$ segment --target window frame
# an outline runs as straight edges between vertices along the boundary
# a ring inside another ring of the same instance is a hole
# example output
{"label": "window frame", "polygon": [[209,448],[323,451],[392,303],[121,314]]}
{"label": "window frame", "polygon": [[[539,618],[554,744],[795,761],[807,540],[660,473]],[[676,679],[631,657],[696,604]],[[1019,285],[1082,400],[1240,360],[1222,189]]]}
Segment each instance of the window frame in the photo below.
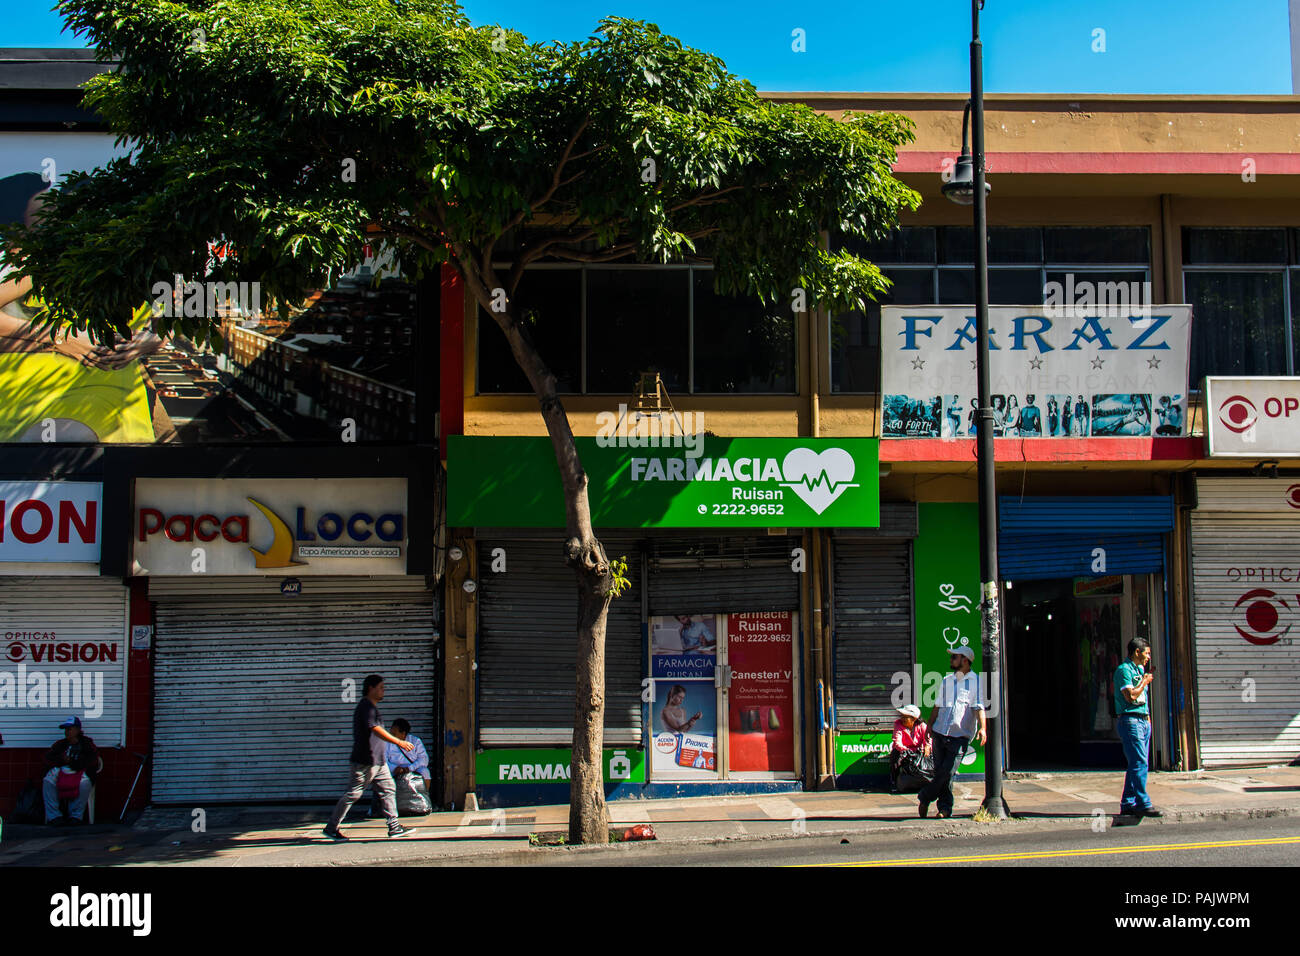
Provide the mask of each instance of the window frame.
{"label": "window frame", "polygon": [[[580,325],[580,391],[558,393],[570,396],[595,397],[630,394],[636,383],[629,383],[628,392],[594,392],[589,389],[588,375],[589,341],[587,276],[592,271],[624,271],[685,272],[687,288],[687,395],[706,397],[760,397],[782,396],[791,397],[799,395],[799,313],[791,313],[793,344],[790,371],[792,389],[787,391],[700,392],[696,390],[695,292],[694,281],[696,273],[715,270],[711,263],[586,263],[546,262],[529,265],[525,271],[575,271],[579,273],[580,295],[579,321]],[[533,395],[526,391],[483,391],[481,387],[483,351],[479,334],[482,308],[473,304],[475,334],[474,397],[496,397]],[[510,267],[509,262],[497,262],[493,267],[504,270]]]}

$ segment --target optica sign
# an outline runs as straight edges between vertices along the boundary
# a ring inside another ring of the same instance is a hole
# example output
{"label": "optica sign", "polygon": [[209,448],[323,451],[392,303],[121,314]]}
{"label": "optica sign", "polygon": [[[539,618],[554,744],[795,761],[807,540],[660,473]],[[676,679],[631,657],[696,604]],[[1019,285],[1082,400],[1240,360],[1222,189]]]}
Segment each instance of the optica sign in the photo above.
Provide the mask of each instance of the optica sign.
{"label": "optica sign", "polygon": [[404,479],[344,480],[233,479],[196,482],[143,479],[137,482],[134,548],[139,574],[254,573],[292,568],[297,573],[405,573],[406,489]]}
{"label": "optica sign", "polygon": [[1282,378],[1251,377],[1239,378],[1208,377],[1205,384],[1207,433],[1210,457],[1237,457],[1256,458],[1300,456],[1300,377]]}
{"label": "optica sign", "polygon": [[100,558],[100,541],[102,484],[86,482],[18,482],[0,481],[0,562],[76,563],[97,564]]}

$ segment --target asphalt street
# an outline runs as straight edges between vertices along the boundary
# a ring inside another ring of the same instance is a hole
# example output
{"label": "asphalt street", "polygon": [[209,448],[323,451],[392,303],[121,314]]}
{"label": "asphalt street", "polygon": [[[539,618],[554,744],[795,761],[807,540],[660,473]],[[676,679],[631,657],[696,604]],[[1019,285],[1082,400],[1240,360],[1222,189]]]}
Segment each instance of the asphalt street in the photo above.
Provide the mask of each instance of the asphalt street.
{"label": "asphalt street", "polygon": [[[812,836],[763,841],[739,841],[697,846],[651,844],[613,848],[611,852],[555,852],[510,860],[541,865],[574,866],[804,866],[881,867],[958,865],[984,867],[1199,867],[1300,866],[1300,819],[1280,817],[1161,825],[1149,820],[1138,826],[1107,827],[1103,832],[1093,832],[1091,819],[1066,828],[1011,822],[977,833],[938,822],[932,831],[881,832],[848,839]],[[493,862],[461,859],[455,865]]]}

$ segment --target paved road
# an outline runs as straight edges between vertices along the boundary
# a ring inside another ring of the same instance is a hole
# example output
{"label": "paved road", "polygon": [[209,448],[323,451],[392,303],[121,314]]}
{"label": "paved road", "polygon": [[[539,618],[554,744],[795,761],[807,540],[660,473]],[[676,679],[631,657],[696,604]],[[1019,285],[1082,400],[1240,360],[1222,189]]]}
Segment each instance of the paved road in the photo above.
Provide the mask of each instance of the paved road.
{"label": "paved road", "polygon": [[1076,867],[1181,867],[1300,866],[1300,818],[1272,818],[1161,825],[1150,821],[1138,826],[1114,827],[1094,833],[1088,821],[1072,827],[1054,828],[1015,822],[973,836],[937,822],[933,832],[877,833],[843,842],[837,838],[810,837],[705,846],[661,845],[627,846],[619,853],[558,853],[533,856],[536,863],[556,865],[691,866],[853,866],[893,868],[908,865]]}

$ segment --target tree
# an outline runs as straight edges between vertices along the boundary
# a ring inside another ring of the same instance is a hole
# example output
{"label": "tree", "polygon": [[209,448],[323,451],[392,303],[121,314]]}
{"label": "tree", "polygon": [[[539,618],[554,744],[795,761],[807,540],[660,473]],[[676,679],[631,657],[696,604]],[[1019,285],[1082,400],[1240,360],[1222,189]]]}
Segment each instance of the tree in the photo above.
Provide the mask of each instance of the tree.
{"label": "tree", "polygon": [[[831,119],[803,105],[768,102],[714,56],[686,47],[651,24],[611,17],[583,42],[536,44],[503,27],[473,27],[451,0],[68,0],[60,6],[70,25],[119,67],[88,85],[87,103],[135,147],[131,156],[81,176],[47,201],[36,226],[6,236],[21,249],[10,260],[48,303],[51,326],[74,324],[108,340],[153,287],[177,274],[215,281],[259,281],[264,296],[290,303],[329,283],[340,264],[359,261],[366,243],[385,241],[417,275],[450,262],[475,300],[499,326],[536,396],[557,459],[567,509],[563,559],[576,571],[579,613],[570,838],[584,843],[608,839],[602,776],[605,625],[614,582],[610,561],[592,528],[585,474],[555,379],[512,301],[527,266],[543,259],[585,262],[712,260],[718,292],[792,305],[862,308],[888,285],[872,263],[824,248],[824,229],[867,240],[883,235],[920,197],[890,175],[898,146],[911,140],[911,121],[887,112]],[[211,317],[158,318],[156,329],[207,341],[214,331]],[[213,262],[206,244],[219,237],[235,255]]]}

